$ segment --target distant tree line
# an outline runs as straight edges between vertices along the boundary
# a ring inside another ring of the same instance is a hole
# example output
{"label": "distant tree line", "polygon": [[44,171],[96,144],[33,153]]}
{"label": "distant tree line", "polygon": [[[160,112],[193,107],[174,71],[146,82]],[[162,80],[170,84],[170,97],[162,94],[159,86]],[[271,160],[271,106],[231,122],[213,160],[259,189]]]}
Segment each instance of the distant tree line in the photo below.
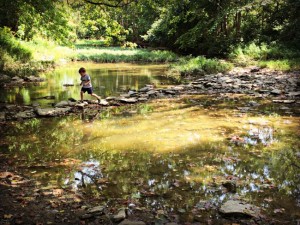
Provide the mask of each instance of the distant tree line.
{"label": "distant tree line", "polygon": [[37,36],[53,40],[60,44],[72,44],[77,39],[105,39],[110,45],[118,45],[126,41],[135,42],[141,45],[167,48],[182,54],[217,56],[227,55],[234,47],[251,43],[277,44],[292,49],[300,50],[300,0],[174,0],[50,0],[18,0],[12,1],[0,0],[0,27],[8,27],[15,36],[24,40],[30,40]]}

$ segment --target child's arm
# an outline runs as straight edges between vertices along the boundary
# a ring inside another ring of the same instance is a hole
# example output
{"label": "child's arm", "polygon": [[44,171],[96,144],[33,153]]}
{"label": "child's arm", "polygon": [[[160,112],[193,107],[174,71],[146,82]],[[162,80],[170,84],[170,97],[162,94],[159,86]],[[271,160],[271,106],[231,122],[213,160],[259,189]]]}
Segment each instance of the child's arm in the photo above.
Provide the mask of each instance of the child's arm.
{"label": "child's arm", "polygon": [[91,81],[89,80],[85,82],[85,85],[87,85],[91,83]]}

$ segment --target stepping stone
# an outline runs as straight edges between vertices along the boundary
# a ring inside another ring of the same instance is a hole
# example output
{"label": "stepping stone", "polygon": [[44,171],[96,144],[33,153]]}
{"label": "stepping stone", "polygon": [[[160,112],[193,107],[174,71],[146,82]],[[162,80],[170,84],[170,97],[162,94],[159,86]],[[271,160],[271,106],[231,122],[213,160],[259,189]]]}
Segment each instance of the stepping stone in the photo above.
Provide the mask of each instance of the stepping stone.
{"label": "stepping stone", "polygon": [[222,205],[219,211],[221,211],[219,212],[226,215],[239,216],[245,216],[258,218],[261,214],[260,213],[260,209],[257,207],[253,205],[243,202],[239,200],[229,200],[222,204]]}

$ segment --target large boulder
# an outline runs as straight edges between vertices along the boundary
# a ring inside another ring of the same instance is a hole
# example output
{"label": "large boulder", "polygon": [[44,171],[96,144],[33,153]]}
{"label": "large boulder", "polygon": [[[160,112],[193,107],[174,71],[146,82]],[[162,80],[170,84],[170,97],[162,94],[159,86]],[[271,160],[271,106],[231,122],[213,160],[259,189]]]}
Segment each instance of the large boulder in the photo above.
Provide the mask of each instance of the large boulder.
{"label": "large boulder", "polygon": [[39,116],[43,117],[47,117],[58,116],[63,115],[71,110],[71,107],[67,107],[65,108],[37,108],[36,110],[36,114]]}
{"label": "large boulder", "polygon": [[260,217],[260,209],[257,207],[248,203],[243,202],[239,200],[229,200],[222,204],[222,205],[219,211],[223,214],[225,215],[234,216],[240,216],[253,217],[257,218]]}

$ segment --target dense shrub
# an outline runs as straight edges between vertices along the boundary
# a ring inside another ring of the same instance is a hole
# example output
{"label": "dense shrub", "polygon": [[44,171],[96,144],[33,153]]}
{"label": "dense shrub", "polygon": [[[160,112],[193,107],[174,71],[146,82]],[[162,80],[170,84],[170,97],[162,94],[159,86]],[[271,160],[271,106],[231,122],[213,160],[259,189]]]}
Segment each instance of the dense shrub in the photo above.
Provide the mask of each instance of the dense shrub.
{"label": "dense shrub", "polygon": [[182,75],[205,74],[209,74],[222,72],[220,73],[228,72],[231,68],[232,70],[232,64],[215,59],[208,59],[202,56],[198,56],[200,57],[190,58],[183,58],[177,63],[171,65],[171,70],[172,72],[177,71]]}

